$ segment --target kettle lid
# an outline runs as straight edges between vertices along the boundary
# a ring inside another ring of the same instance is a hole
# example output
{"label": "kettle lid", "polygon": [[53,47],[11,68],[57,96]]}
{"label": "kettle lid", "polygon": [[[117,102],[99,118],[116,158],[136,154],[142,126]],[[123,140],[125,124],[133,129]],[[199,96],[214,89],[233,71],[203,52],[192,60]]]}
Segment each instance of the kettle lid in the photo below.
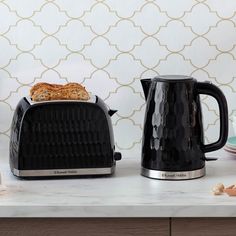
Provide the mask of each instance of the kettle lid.
{"label": "kettle lid", "polygon": [[165,82],[184,82],[194,80],[192,77],[184,75],[162,75],[155,77],[154,80]]}

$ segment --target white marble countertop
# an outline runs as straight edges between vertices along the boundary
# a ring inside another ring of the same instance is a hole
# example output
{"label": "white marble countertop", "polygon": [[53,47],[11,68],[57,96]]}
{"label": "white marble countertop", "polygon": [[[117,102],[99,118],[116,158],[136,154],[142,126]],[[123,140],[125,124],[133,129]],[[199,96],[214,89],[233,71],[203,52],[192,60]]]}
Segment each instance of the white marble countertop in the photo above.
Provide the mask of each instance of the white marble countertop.
{"label": "white marble countertop", "polygon": [[236,183],[236,158],[230,158],[223,150],[213,156],[222,156],[218,161],[206,163],[207,167],[207,175],[200,179],[184,181],[164,181],[149,179],[139,175],[140,167],[140,158],[127,158],[117,162],[116,174],[112,177],[87,179],[45,180],[30,181],[20,180],[14,177],[10,172],[6,156],[0,160],[0,169],[5,186],[7,191],[0,193],[0,217],[236,217],[236,197],[228,197],[227,195],[215,196],[211,194],[211,187],[220,182],[229,185]]}

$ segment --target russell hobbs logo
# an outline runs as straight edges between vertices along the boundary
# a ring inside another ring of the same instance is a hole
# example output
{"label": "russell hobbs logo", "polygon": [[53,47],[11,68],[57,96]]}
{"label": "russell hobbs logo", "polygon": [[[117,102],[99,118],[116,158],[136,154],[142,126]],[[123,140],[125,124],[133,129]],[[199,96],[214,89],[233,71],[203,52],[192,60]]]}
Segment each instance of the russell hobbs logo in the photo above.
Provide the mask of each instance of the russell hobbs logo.
{"label": "russell hobbs logo", "polygon": [[77,174],[77,171],[75,170],[65,170],[61,171],[58,170],[54,171],[54,174],[58,175],[63,174]]}
{"label": "russell hobbs logo", "polygon": [[163,173],[162,176],[163,177],[171,178],[180,177],[184,177],[188,176],[184,173]]}

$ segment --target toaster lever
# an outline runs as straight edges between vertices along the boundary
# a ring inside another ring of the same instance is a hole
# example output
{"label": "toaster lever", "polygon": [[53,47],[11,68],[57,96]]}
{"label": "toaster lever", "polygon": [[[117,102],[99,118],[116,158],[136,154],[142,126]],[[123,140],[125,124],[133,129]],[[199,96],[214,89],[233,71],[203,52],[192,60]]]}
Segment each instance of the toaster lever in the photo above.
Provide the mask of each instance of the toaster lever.
{"label": "toaster lever", "polygon": [[218,160],[218,158],[212,157],[206,157],[205,156],[204,161],[214,161]]}
{"label": "toaster lever", "polygon": [[122,156],[120,152],[115,152],[114,155],[114,159],[117,161],[122,159]]}

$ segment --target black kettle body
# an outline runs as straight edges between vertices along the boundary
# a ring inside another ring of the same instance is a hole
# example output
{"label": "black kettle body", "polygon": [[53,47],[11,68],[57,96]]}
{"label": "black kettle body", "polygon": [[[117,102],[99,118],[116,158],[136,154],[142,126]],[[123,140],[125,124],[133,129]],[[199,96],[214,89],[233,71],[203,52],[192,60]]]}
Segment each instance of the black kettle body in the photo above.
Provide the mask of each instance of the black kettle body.
{"label": "black kettle body", "polygon": [[[205,162],[206,160],[205,153],[219,149],[226,143],[228,135],[228,111],[226,98],[219,88],[208,82],[202,83],[191,77],[178,75],[166,75],[156,77],[152,79],[145,79],[141,80],[147,104],[144,123],[142,146],[142,167],[141,174],[147,177],[161,179],[177,180],[198,178],[205,175]],[[215,143],[204,145],[204,133],[202,119],[202,113],[200,99],[200,94],[206,94],[214,97],[218,103],[220,114],[220,137]]]}

